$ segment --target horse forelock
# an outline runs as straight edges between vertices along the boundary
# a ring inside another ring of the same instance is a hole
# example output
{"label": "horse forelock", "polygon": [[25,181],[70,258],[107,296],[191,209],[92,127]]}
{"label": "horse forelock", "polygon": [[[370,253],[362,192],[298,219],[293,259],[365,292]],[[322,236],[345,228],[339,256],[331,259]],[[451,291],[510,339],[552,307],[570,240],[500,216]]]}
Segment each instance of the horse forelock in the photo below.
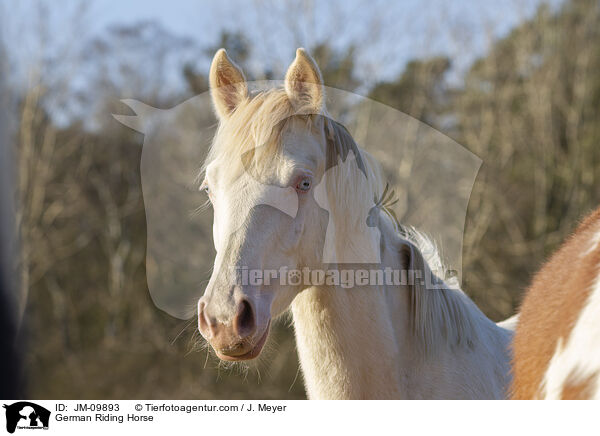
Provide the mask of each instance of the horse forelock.
{"label": "horse forelock", "polygon": [[[326,112],[316,113],[308,113],[293,107],[284,89],[276,88],[265,91],[259,91],[238,106],[227,120],[220,123],[200,175],[202,177],[210,163],[217,162],[224,172],[234,178],[248,170],[255,178],[260,178],[261,171],[279,157],[282,150],[284,134],[299,126],[324,139],[325,171],[334,170],[331,174],[335,174],[337,181],[329,186],[331,196],[336,198],[338,205],[345,205],[339,212],[344,214],[340,219],[348,220],[348,214],[354,215],[349,206],[357,211],[357,219],[362,219],[362,211],[367,212],[372,205],[372,197],[381,191],[381,172],[375,161],[363,150],[357,144],[348,130],[340,123],[330,118]],[[335,171],[350,155],[354,158],[355,166],[348,171]]]}

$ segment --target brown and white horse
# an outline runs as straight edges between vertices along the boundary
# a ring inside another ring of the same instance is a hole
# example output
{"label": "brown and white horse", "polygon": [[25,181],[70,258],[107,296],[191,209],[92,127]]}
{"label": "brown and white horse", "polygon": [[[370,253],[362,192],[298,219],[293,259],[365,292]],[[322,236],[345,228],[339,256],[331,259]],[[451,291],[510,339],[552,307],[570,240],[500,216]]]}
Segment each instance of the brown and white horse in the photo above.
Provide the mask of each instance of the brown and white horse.
{"label": "brown and white horse", "polygon": [[524,299],[518,321],[514,343],[513,380],[512,398],[517,399],[600,399],[600,209],[597,209],[584,220],[574,233],[550,259],[535,277]]}

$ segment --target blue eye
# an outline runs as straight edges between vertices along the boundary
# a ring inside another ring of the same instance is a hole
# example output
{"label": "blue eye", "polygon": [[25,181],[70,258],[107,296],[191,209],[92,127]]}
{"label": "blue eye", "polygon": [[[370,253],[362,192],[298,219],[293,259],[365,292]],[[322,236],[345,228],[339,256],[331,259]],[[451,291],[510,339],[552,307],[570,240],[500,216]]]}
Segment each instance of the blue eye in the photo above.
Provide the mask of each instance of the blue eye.
{"label": "blue eye", "polygon": [[303,192],[307,192],[310,190],[311,186],[311,179],[307,177],[305,177],[296,185],[296,189],[299,191]]}
{"label": "blue eye", "polygon": [[208,184],[207,186],[206,182],[202,184],[199,189],[200,191],[204,191],[208,196],[210,194],[210,190]]}

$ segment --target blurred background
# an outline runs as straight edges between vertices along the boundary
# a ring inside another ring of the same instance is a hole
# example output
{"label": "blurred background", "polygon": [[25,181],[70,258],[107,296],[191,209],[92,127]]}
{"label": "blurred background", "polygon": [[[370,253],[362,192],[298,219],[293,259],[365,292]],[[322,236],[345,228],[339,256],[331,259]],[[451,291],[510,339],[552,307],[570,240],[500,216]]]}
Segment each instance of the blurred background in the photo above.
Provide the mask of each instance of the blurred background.
{"label": "blurred background", "polygon": [[584,215],[600,203],[600,3],[596,0],[416,1],[265,1],[115,1],[67,2],[3,0],[0,4],[0,91],[1,197],[2,323],[3,374],[2,395],[37,399],[206,398],[305,398],[289,320],[283,319],[274,330],[273,345],[263,359],[247,369],[222,367],[200,344],[195,323],[178,320],[157,309],[150,299],[146,278],[146,220],[139,176],[143,135],[119,124],[110,113],[132,113],[119,99],[134,98],[159,108],[169,108],[207,90],[207,71],[214,51],[223,46],[251,80],[281,79],[299,46],[306,47],[319,63],[326,85],[372,98],[421,120],[464,146],[483,160],[469,203],[463,245],[463,288],[491,319],[500,320],[514,314],[532,275]]}

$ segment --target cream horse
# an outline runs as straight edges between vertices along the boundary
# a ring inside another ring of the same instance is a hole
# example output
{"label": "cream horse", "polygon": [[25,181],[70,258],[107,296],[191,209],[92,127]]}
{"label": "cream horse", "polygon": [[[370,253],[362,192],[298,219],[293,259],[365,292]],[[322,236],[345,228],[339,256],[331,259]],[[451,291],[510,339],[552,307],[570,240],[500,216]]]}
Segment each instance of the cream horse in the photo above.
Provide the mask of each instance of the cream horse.
{"label": "cream horse", "polygon": [[[338,259],[361,259],[361,252],[378,248],[379,269],[417,271],[423,278],[441,263],[430,243],[417,232],[401,231],[390,213],[372,214],[375,206],[386,212],[381,202],[373,202],[384,193],[380,169],[370,155],[356,146],[349,133],[339,124],[326,117],[322,79],[316,63],[300,48],[286,75],[284,87],[250,94],[243,74],[222,49],[215,54],[209,76],[213,103],[220,123],[205,165],[203,185],[215,210],[213,232],[216,251],[213,274],[198,305],[199,329],[221,360],[236,361],[257,358],[268,337],[271,320],[291,308],[299,356],[308,396],[313,399],[504,399],[510,381],[508,347],[513,333],[491,322],[459,288],[434,277],[439,289],[429,289],[419,280],[396,283],[362,283],[349,289],[336,282],[266,282],[259,285],[245,282],[242,271],[344,269],[373,269],[373,263],[343,265]],[[356,243],[355,235],[364,234],[365,221],[378,239],[368,243]],[[339,264],[323,263],[323,251],[332,252]]]}

